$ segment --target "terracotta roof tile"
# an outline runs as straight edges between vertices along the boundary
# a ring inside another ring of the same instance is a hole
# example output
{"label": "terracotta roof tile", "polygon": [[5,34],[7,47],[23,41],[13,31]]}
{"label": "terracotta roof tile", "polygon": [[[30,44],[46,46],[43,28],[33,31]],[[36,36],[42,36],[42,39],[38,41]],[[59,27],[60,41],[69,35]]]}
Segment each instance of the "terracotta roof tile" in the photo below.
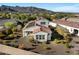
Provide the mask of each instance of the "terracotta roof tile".
{"label": "terracotta roof tile", "polygon": [[41,31],[49,33],[51,33],[51,32],[50,28],[44,26],[40,26],[40,28],[34,30],[34,33],[40,32]]}
{"label": "terracotta roof tile", "polygon": [[56,21],[52,21],[58,24],[60,24],[72,27],[79,28],[79,22],[75,22],[62,20],[58,20]]}

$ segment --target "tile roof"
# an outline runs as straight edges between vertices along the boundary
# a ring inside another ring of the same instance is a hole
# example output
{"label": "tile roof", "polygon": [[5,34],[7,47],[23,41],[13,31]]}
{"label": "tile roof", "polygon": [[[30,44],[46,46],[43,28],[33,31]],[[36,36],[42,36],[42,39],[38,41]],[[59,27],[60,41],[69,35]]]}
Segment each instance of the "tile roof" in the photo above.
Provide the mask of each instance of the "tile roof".
{"label": "tile roof", "polygon": [[51,33],[51,31],[49,27],[41,26],[39,26],[41,27],[33,31],[36,33],[41,31],[49,33]]}
{"label": "tile roof", "polygon": [[51,31],[49,27],[44,26],[37,24],[36,26],[32,26],[25,29],[25,31],[33,31],[33,33],[36,33],[41,31],[49,33],[51,33]]}
{"label": "tile roof", "polygon": [[62,20],[58,20],[56,21],[52,21],[55,23],[64,25],[76,28],[79,28],[79,22],[75,22]]}

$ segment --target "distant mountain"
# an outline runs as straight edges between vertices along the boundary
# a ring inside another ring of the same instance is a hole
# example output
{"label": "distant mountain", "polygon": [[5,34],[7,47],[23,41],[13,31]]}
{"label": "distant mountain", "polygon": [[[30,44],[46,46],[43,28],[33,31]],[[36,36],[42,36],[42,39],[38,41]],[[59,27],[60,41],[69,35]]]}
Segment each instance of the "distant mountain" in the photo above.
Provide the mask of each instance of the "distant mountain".
{"label": "distant mountain", "polygon": [[32,13],[45,13],[50,14],[54,14],[55,12],[48,10],[40,8],[34,7],[23,7],[17,6],[13,7],[15,6],[9,6],[3,5],[1,6],[0,7],[0,12],[19,12]]}
{"label": "distant mountain", "polygon": [[10,6],[9,6],[4,5],[0,6],[0,12],[18,12],[15,10],[11,8],[13,7]]}

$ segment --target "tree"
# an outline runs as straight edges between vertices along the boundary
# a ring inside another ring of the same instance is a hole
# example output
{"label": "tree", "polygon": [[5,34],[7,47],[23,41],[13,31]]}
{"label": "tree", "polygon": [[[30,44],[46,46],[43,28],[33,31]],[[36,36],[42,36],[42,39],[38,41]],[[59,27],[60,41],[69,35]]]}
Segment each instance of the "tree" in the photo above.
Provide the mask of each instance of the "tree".
{"label": "tree", "polygon": [[43,17],[49,20],[49,21],[53,20],[51,18],[51,15],[49,14],[42,14],[42,18]]}
{"label": "tree", "polygon": [[55,15],[51,15],[51,20],[54,20],[52,21],[56,20],[56,16]]}
{"label": "tree", "polygon": [[29,21],[37,19],[36,18],[36,16],[35,16],[31,15],[33,16],[28,16],[27,20]]}

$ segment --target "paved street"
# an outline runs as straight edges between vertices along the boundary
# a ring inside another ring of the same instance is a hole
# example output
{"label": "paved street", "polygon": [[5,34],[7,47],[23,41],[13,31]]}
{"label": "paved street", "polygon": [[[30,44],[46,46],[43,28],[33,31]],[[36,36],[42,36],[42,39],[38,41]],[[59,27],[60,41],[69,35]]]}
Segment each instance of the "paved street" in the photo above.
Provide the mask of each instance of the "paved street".
{"label": "paved street", "polygon": [[4,45],[0,44],[0,52],[3,52],[1,53],[0,54],[4,53],[14,55],[37,55],[37,53],[35,53],[28,51],[23,50],[16,48]]}

